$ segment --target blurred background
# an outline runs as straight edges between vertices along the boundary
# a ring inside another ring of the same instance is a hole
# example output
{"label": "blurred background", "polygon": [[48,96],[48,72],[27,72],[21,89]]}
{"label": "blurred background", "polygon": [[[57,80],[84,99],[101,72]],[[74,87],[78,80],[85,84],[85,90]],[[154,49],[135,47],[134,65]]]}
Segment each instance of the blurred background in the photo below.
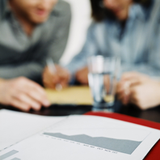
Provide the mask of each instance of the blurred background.
{"label": "blurred background", "polygon": [[82,48],[85,41],[87,30],[91,22],[91,10],[90,1],[88,0],[64,0],[69,3],[70,3],[71,7],[72,14],[72,18],[70,30],[69,36],[68,43],[66,47],[65,51],[61,59],[61,63],[63,64],[67,64],[72,58],[72,57],[80,52]]}

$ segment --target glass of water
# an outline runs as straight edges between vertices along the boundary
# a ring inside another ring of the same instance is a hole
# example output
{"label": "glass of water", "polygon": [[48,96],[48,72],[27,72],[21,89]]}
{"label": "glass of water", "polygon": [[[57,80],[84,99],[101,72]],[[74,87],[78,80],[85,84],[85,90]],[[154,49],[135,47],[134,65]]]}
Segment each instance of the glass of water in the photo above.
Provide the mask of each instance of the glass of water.
{"label": "glass of water", "polygon": [[117,57],[105,57],[98,55],[100,56],[95,56],[89,57],[88,62],[88,66],[89,72],[88,76],[89,84],[92,94],[93,100],[94,100],[93,109],[97,110],[106,109],[110,109],[112,110],[114,105],[115,99],[115,94],[117,78],[118,71],[120,63],[120,59]]}

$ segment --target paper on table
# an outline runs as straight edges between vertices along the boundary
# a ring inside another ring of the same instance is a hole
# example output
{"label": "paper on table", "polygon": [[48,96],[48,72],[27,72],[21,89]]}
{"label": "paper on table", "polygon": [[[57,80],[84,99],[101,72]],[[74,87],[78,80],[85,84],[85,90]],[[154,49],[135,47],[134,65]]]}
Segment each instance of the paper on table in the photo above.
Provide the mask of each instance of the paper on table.
{"label": "paper on table", "polygon": [[46,92],[50,102],[53,104],[72,104],[87,105],[91,105],[93,102],[91,94],[89,87],[81,86],[79,87],[69,87],[60,91],[53,90],[49,89],[46,89]]}
{"label": "paper on table", "polygon": [[45,128],[46,128],[60,121],[66,117],[50,117],[34,115],[29,114],[25,113],[18,112],[6,110],[0,110],[0,150],[21,140],[38,132]]}
{"label": "paper on table", "polygon": [[44,130],[39,133],[32,136],[0,152],[0,158],[11,159],[16,158],[20,160],[36,160],[34,159],[42,160],[46,159],[48,160],[59,159],[59,160],[63,159],[76,160],[74,159],[83,160],[89,160],[87,159],[98,160],[96,159],[105,160],[107,159],[112,160],[142,160],[148,152],[159,139],[160,137],[160,131],[150,128],[130,123],[112,119],[92,116],[71,116],[56,124]]}

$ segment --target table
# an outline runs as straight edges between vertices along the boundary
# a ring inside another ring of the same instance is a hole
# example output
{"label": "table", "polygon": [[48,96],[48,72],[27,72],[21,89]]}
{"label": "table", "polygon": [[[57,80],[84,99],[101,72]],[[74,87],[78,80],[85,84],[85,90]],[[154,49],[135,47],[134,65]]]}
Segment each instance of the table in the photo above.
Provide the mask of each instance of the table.
{"label": "table", "polygon": [[[32,110],[27,113],[42,115],[51,116],[63,116],[68,115],[79,114],[77,115],[88,113],[86,112],[92,111],[92,106],[90,105],[59,105],[53,104],[48,108],[44,108],[44,107],[39,111],[34,111]],[[115,113],[118,113],[130,116],[147,120],[160,123],[160,106],[156,107],[152,109],[150,109],[143,111],[139,109],[136,106],[132,105],[124,106],[117,102],[115,106]],[[12,107],[6,107],[1,105],[0,108],[0,109],[5,108],[12,110],[13,110],[20,111]]]}
{"label": "table", "polygon": [[[77,114],[85,114],[85,113],[93,110],[92,104],[93,102],[92,96],[90,90],[88,86],[71,86],[67,88],[59,92],[59,91],[49,89],[45,89],[47,96],[49,100],[53,105],[52,105],[48,108],[43,108],[39,111],[34,111],[32,110],[28,113],[34,114],[50,116],[63,116]],[[155,108],[144,111],[141,110],[137,107],[133,105],[123,106],[120,102],[116,100],[116,102],[114,106],[114,112],[134,117],[143,119],[160,123],[160,106]],[[12,107],[10,107],[0,106],[2,108],[7,108],[13,110],[17,110]],[[59,105],[55,104],[58,103]]]}

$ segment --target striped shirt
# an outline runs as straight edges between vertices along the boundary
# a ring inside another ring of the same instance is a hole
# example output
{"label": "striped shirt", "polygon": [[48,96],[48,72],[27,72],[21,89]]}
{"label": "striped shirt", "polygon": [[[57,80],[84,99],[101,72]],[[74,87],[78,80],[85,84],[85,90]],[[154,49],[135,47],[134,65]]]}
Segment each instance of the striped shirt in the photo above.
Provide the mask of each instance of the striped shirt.
{"label": "striped shirt", "polygon": [[46,22],[39,25],[35,28],[31,37],[28,37],[24,31],[21,25],[7,5],[8,0],[0,0],[0,78],[8,79],[17,77],[24,76],[32,80],[39,82],[41,79],[42,72],[45,65],[47,57],[53,58],[54,62],[58,63],[64,51],[67,41],[69,32],[71,16],[71,12],[70,7],[68,3],[63,1],[59,1],[50,15],[48,20]]}

